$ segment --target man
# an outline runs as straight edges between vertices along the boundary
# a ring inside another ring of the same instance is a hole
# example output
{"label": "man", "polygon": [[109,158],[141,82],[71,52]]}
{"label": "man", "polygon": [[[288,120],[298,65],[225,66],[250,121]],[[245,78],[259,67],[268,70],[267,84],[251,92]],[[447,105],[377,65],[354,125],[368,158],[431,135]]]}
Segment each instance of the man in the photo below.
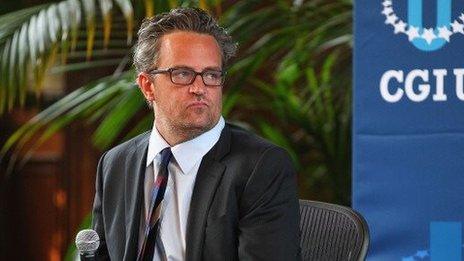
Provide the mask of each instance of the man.
{"label": "man", "polygon": [[96,192],[93,213],[93,227],[100,236],[100,246],[97,255],[97,259],[129,260],[299,260],[299,220],[295,173],[287,153],[282,149],[262,139],[224,122],[221,115],[224,68],[228,59],[234,55],[237,46],[227,34],[207,13],[198,9],[180,8],[144,21],[138,34],[138,41],[134,55],[134,64],[138,72],[137,82],[149,105],[153,107],[155,117],[152,131],[140,135],[106,152],[100,160],[97,173]]}

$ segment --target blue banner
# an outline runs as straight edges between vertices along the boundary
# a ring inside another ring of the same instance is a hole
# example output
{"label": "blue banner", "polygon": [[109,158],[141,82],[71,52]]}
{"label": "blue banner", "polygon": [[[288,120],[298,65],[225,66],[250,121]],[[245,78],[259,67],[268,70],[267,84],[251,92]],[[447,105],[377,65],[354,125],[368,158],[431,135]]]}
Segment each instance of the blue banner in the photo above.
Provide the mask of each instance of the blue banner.
{"label": "blue banner", "polygon": [[367,260],[405,261],[422,260],[437,260],[456,261],[463,259],[462,224],[464,220],[464,0],[355,0],[355,7],[353,166],[353,207],[367,219],[371,234],[371,244]]}

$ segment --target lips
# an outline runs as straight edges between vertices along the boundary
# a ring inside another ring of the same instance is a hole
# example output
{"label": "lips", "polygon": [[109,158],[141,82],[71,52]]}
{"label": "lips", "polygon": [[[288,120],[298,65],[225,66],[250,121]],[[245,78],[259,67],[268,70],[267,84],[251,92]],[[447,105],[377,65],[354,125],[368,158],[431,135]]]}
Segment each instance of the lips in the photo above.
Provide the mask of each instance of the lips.
{"label": "lips", "polygon": [[208,107],[208,104],[204,102],[194,102],[190,103],[187,107]]}

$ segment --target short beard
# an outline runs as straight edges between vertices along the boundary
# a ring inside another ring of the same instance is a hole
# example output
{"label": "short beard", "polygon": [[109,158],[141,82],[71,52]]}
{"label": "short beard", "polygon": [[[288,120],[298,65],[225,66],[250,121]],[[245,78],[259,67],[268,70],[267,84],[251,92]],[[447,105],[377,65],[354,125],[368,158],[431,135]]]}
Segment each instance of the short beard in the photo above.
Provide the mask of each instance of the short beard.
{"label": "short beard", "polygon": [[[191,140],[212,129],[217,123],[219,120],[218,118],[216,121],[210,120],[211,124],[204,126],[196,126],[188,123],[184,123],[174,122],[167,120],[162,120],[159,122],[162,126],[163,130],[167,131],[174,140],[170,140],[174,144],[169,144],[172,146]],[[166,139],[168,137],[162,137]]]}
{"label": "short beard", "polygon": [[171,127],[171,133],[176,133],[176,134],[181,140],[177,143],[180,143],[193,139],[210,130],[213,128],[214,124],[210,124],[213,126],[202,126],[200,127],[196,126],[192,126],[188,124],[181,124],[175,125],[177,124],[172,124]]}

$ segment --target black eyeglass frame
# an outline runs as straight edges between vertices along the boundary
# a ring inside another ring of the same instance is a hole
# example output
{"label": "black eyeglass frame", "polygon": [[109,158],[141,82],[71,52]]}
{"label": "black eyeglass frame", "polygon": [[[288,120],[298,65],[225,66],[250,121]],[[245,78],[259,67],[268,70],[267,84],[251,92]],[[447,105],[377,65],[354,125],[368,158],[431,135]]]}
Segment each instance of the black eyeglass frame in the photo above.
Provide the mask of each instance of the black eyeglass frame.
{"label": "black eyeglass frame", "polygon": [[[172,83],[179,85],[184,85],[184,86],[192,84],[195,80],[198,75],[200,75],[202,80],[205,85],[205,86],[216,87],[220,87],[224,85],[226,72],[225,71],[221,71],[209,69],[205,70],[201,72],[198,72],[190,68],[182,68],[172,67],[174,68],[158,69],[154,69],[147,71],[148,74],[152,74],[152,75],[156,74],[165,73],[169,73],[170,79]],[[177,83],[173,81],[172,72],[175,70],[185,70],[193,72],[195,74],[191,81],[188,83]],[[220,72],[221,74],[221,80],[220,84],[216,85],[207,84],[205,81],[203,74],[211,71]]]}

